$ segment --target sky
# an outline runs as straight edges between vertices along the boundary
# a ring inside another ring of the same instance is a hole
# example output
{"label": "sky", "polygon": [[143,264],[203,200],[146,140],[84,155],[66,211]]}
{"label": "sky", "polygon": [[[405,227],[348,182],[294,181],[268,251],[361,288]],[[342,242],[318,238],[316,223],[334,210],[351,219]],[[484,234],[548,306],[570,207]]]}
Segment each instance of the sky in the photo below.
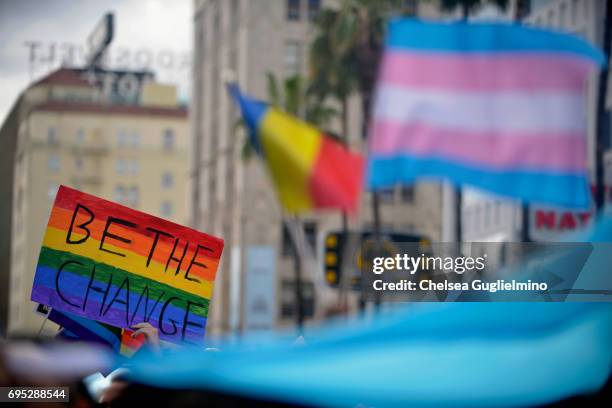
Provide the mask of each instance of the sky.
{"label": "sky", "polygon": [[[159,81],[179,84],[181,99],[187,99],[190,75],[189,64],[185,62],[192,49],[192,0],[101,0],[0,0],[0,125],[19,95],[32,80],[36,80],[61,64],[59,60],[50,64],[40,62],[43,56],[48,54],[49,46],[54,43],[62,51],[65,43],[85,45],[87,37],[105,13],[111,11],[115,14],[115,36],[110,50],[111,55],[129,51],[132,65],[147,58],[142,50],[149,49],[155,60],[169,61],[169,55],[173,55],[174,67],[163,69],[153,66]],[[37,51],[37,64],[29,64],[30,48],[25,44],[30,41],[39,41],[42,45]]]}

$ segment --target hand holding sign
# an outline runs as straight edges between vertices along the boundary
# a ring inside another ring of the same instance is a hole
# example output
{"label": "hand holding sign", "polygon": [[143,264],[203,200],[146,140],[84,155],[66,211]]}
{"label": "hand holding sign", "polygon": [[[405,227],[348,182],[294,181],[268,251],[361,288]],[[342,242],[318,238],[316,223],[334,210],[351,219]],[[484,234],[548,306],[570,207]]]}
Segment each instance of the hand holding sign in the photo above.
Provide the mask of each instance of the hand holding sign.
{"label": "hand holding sign", "polygon": [[222,240],[147,214],[62,186],[57,194],[41,250],[32,292],[32,300],[52,307],[123,328],[129,328],[138,323],[148,322],[158,330],[161,339],[176,342],[188,341],[202,343],[215,275],[223,247]]}
{"label": "hand holding sign", "polygon": [[131,327],[135,330],[131,335],[132,338],[140,338],[140,336],[144,336],[144,339],[149,347],[155,352],[160,352],[160,344],[158,330],[149,323],[147,322],[142,322]]}

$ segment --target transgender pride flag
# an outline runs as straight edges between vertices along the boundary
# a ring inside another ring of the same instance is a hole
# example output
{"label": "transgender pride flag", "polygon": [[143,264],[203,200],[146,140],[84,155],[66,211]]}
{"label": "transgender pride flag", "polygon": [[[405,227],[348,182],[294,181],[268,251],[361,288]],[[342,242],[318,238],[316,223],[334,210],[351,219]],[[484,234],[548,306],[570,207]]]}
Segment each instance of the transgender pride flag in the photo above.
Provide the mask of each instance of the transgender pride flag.
{"label": "transgender pride flag", "polygon": [[446,178],[460,185],[470,185],[521,200],[553,204],[573,208],[587,208],[590,202],[588,183],[586,142],[585,85],[588,74],[593,68],[603,64],[603,54],[577,37],[518,25],[500,24],[428,23],[407,19],[391,21],[381,69],[370,131],[369,186],[374,189],[389,187],[397,183],[411,183],[417,178]]}

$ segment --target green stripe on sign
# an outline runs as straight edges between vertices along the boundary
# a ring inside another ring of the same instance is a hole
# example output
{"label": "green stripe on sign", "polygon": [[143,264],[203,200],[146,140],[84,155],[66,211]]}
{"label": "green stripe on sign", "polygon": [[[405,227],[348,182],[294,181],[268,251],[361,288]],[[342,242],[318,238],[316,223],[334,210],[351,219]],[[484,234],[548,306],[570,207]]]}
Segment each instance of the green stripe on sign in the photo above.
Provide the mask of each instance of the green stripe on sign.
{"label": "green stripe on sign", "polygon": [[89,258],[68,252],[56,250],[42,246],[38,264],[58,270],[65,261],[78,261],[89,267],[85,267],[71,263],[64,268],[65,271],[88,278],[91,276],[91,266],[96,265],[96,282],[108,283],[112,273],[114,286],[116,286],[126,278],[129,278],[130,292],[141,294],[146,286],[148,286],[149,294],[149,299],[157,299],[163,292],[166,299],[173,296],[183,300],[206,305],[203,307],[192,306],[191,311],[200,316],[206,317],[208,313],[209,300],[205,298],[197,296],[185,291],[145,277],[102,263],[97,262]]}

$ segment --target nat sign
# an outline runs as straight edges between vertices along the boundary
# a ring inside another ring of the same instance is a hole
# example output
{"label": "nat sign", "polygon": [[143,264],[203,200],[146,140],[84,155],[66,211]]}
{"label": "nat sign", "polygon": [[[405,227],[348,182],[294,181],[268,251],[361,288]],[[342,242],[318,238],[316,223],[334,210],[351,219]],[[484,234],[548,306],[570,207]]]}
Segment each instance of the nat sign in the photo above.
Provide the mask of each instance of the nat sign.
{"label": "nat sign", "polygon": [[574,211],[545,207],[530,207],[530,228],[529,235],[531,240],[536,241],[553,241],[558,239],[564,234],[574,232],[582,231],[591,226],[594,216],[594,210],[578,211]]}
{"label": "nat sign", "polygon": [[139,322],[148,322],[158,329],[161,339],[177,343],[203,343],[209,305],[216,273],[223,248],[223,240],[194,230],[61,185],[52,209],[40,254],[33,285],[31,299],[56,309],[126,329]]}

